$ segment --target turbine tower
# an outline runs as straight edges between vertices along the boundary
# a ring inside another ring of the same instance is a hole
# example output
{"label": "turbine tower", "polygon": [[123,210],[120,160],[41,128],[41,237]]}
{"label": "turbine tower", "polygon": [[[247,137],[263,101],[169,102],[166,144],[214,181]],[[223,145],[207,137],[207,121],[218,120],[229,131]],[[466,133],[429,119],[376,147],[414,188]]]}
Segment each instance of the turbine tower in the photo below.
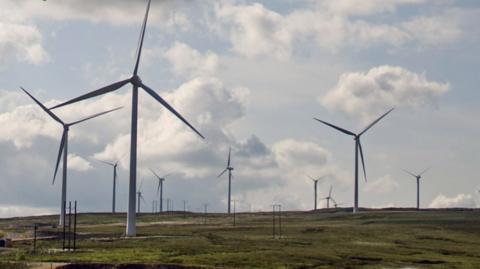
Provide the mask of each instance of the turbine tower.
{"label": "turbine tower", "polygon": [[137,192],[138,200],[138,204],[137,213],[141,213],[141,200],[144,201],[145,204],[147,202],[145,201],[141,191],[139,191]]}
{"label": "turbine tower", "polygon": [[160,204],[159,212],[163,212],[163,182],[167,179],[165,178],[171,174],[164,175],[163,177],[158,176],[151,168],[150,170],[153,174],[158,180],[157,194],[159,194],[159,198]]}
{"label": "turbine tower", "polygon": [[205,137],[198,131],[180,114],[166,101],[152,89],[143,83],[138,74],[138,71],[147,23],[151,0],[149,0],[146,8],[146,12],[141,29],[133,73],[131,77],[114,83],[99,89],[80,96],[55,106],[52,109],[75,103],[84,100],[108,93],[116,90],[129,83],[132,85],[132,96],[131,119],[130,164],[129,186],[128,199],[127,223],[126,228],[126,236],[136,236],[136,219],[135,212],[136,194],[137,148],[137,131],[138,109],[138,96],[139,88],[141,88],[148,94],[156,100],[177,117],[202,138]]}
{"label": "turbine tower", "polygon": [[63,170],[62,177],[60,214],[59,217],[59,225],[62,226],[64,225],[63,221],[65,212],[65,208],[67,188],[67,179],[68,157],[68,139],[69,131],[70,127],[77,124],[97,117],[116,110],[120,109],[121,107],[109,110],[99,113],[90,116],[74,122],[66,123],[62,120],[50,110],[46,107],[32,95],[22,87],[20,88],[36,103],[52,118],[63,126],[63,132],[61,140],[54,173],[53,178],[52,184],[54,184],[60,161],[63,151],[63,164],[62,168]]}
{"label": "turbine tower", "polygon": [[232,213],[231,212],[231,188],[232,172],[234,169],[231,165],[231,148],[229,148],[229,150],[227,164],[226,168],[217,176],[220,177],[228,170],[228,214]]}
{"label": "turbine tower", "polygon": [[420,208],[420,179],[421,179],[423,174],[429,170],[431,168],[428,168],[426,169],[420,173],[421,174],[416,175],[404,169],[402,169],[402,170],[415,178],[416,178],[417,188],[417,205],[416,207],[418,211]]}
{"label": "turbine tower", "polygon": [[360,140],[361,136],[373,126],[393,110],[395,108],[392,108],[370,124],[364,130],[357,134],[329,123],[316,118],[313,118],[316,120],[337,130],[343,133],[350,135],[354,137],[355,145],[355,175],[354,198],[354,202],[353,213],[358,212],[358,157],[360,153],[363,170],[365,181],[367,180],[364,160],[363,151]]}
{"label": "turbine tower", "polygon": [[114,163],[98,160],[101,162],[105,164],[113,167],[113,185],[112,204],[112,213],[116,213],[116,195],[117,177],[117,169],[119,160]]}
{"label": "turbine tower", "polygon": [[310,176],[307,176],[313,181],[314,185],[314,210],[317,210],[317,186],[319,181],[325,177],[326,176],[323,176],[319,178],[316,179]]}
{"label": "turbine tower", "polygon": [[141,189],[143,182],[141,182],[137,192],[136,191],[138,201],[137,206],[138,206],[137,211],[137,213],[141,213],[141,199],[146,205],[146,201],[145,201],[141,191]]}

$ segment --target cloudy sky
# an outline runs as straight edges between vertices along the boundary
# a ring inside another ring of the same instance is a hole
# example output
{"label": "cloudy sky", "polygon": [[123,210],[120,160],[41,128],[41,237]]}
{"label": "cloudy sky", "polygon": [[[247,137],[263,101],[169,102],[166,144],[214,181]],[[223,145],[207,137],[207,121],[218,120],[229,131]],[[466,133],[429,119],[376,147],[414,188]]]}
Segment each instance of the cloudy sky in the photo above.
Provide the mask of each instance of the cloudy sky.
{"label": "cloudy sky", "polygon": [[[480,4],[476,1],[434,0],[367,0],[360,6],[356,0],[312,0],[252,1],[248,0],[168,1],[153,0],[140,69],[142,80],[158,92],[207,137],[203,141],[145,93],[140,94],[139,124],[138,175],[147,204],[141,207],[146,211],[151,210],[151,202],[156,198],[156,183],[148,168],[160,174],[174,173],[166,180],[164,197],[173,199],[177,210],[186,199],[190,210],[198,210],[204,202],[214,211],[226,211],[227,177],[216,178],[226,164],[228,146],[232,146],[234,171],[233,194],[240,210],[265,210],[273,203],[280,203],[287,209],[311,209],[313,205],[313,183],[307,178],[328,175],[319,185],[319,196],[326,196],[329,187],[333,185],[333,198],[347,206],[353,202],[353,177],[354,145],[353,139],[312,120],[317,117],[357,132],[392,106],[396,109],[362,137],[369,180],[360,182],[360,205],[366,207],[415,206],[415,181],[402,168],[417,173],[431,166],[421,183],[422,207],[475,207],[480,204],[478,172],[480,124],[478,120],[480,44]],[[62,128],[20,91],[19,86],[25,87],[43,102],[50,106],[130,76],[146,1],[40,0],[2,0],[0,6],[0,217],[58,212],[61,184],[51,184]],[[71,127],[67,200],[78,200],[82,211],[108,211],[111,207],[112,169],[96,160],[119,161],[118,209],[126,209],[130,121],[130,88],[126,86],[122,90],[54,111],[67,122],[118,106],[124,106],[123,110]]]}

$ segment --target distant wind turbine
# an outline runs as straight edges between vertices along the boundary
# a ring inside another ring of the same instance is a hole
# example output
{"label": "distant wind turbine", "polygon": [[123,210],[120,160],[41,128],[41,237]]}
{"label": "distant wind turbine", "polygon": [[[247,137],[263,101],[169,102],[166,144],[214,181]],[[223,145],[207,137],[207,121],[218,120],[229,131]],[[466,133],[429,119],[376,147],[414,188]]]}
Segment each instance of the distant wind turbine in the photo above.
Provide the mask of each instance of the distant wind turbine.
{"label": "distant wind turbine", "polygon": [[231,212],[231,188],[232,172],[234,169],[231,165],[231,148],[229,148],[229,152],[228,156],[227,165],[225,169],[217,176],[220,177],[227,171],[228,171],[228,210],[228,214],[232,213]]}
{"label": "distant wind turbine", "polygon": [[330,186],[329,193],[327,197],[326,197],[321,200],[325,199],[327,202],[327,207],[328,209],[330,205],[330,201],[331,199],[334,203],[335,205],[336,203],[333,197],[332,198],[332,194],[333,186]]}
{"label": "distant wind turbine", "polygon": [[138,189],[137,195],[138,199],[138,204],[137,213],[141,213],[141,199],[146,205],[146,202],[143,196],[141,191],[142,183],[141,183]]}
{"label": "distant wind turbine", "polygon": [[119,160],[113,163],[100,160],[99,161],[107,165],[112,166],[113,170],[113,185],[112,204],[112,213],[115,213],[116,211],[116,196],[117,178],[117,168]]}
{"label": "distant wind turbine", "polygon": [[157,194],[159,194],[160,208],[159,212],[163,212],[163,182],[167,179],[165,178],[171,174],[167,174],[162,177],[161,177],[157,174],[151,169],[150,170],[153,174],[158,180]]}
{"label": "distant wind turbine", "polygon": [[355,141],[355,176],[354,199],[354,204],[353,211],[354,213],[358,212],[358,160],[359,152],[361,158],[364,175],[365,180],[367,180],[363,152],[360,140],[360,137],[374,125],[377,123],[394,109],[394,107],[385,113],[380,117],[367,126],[364,130],[357,134],[329,123],[316,118],[313,118],[316,120],[337,130],[343,133],[353,136]]}
{"label": "distant wind turbine", "polygon": [[319,177],[321,178],[316,178],[316,179],[310,176],[307,176],[313,181],[314,185],[314,210],[317,210],[317,203],[318,199],[317,198],[317,186],[319,181],[325,177],[326,176]]}
{"label": "distant wind turbine", "polygon": [[402,170],[415,178],[416,178],[417,188],[417,210],[420,209],[420,179],[421,179],[423,174],[429,170],[431,168],[428,168],[426,169],[417,175],[414,174],[404,169],[402,169]]}
{"label": "distant wind turbine", "polygon": [[132,84],[132,96],[131,119],[130,164],[129,189],[127,218],[126,233],[127,236],[136,236],[136,215],[135,217],[136,189],[137,151],[137,131],[138,109],[138,94],[139,88],[141,88],[152,97],[160,103],[189,127],[202,138],[205,137],[198,131],[180,114],[166,101],[152,89],[144,84],[138,75],[138,71],[147,23],[151,0],[149,0],[147,6],[145,15],[141,29],[135,64],[132,77],[126,79],[109,85],[52,107],[52,109],[75,103],[84,100],[111,92],[117,90],[128,83]]}
{"label": "distant wind turbine", "polygon": [[52,118],[63,126],[63,132],[57,159],[54,173],[53,178],[52,184],[54,184],[60,161],[63,151],[63,163],[62,186],[60,213],[59,225],[63,226],[63,221],[65,212],[65,208],[67,187],[67,171],[68,163],[67,165],[68,157],[68,136],[70,127],[79,123],[92,119],[110,112],[115,111],[121,108],[121,107],[109,110],[89,116],[80,120],[69,123],[66,123],[63,121],[46,107],[32,95],[22,87],[20,88],[36,103]]}

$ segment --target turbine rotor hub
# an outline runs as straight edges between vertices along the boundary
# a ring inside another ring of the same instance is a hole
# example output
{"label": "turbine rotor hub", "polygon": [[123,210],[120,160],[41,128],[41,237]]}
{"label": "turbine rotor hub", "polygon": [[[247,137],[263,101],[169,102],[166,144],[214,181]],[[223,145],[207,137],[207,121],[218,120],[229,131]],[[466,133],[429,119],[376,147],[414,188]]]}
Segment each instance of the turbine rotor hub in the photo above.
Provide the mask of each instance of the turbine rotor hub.
{"label": "turbine rotor hub", "polygon": [[134,86],[141,87],[142,85],[142,81],[138,75],[134,75],[133,77],[132,75],[131,82]]}

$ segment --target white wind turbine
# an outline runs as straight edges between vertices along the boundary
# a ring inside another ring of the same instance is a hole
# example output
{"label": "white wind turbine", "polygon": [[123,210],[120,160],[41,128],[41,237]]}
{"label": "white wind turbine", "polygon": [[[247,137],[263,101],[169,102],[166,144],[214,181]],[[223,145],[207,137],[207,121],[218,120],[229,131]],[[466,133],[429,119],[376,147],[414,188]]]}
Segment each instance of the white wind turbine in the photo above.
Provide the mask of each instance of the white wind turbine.
{"label": "white wind turbine", "polygon": [[136,236],[136,221],[135,208],[136,200],[137,152],[137,132],[138,110],[138,96],[139,88],[143,89],[148,94],[161,104],[202,138],[204,138],[202,134],[198,131],[179,113],[166,101],[152,89],[143,83],[138,74],[139,65],[142,51],[145,33],[151,1],[149,0],[147,6],[145,15],[141,29],[133,73],[131,77],[114,83],[65,102],[55,106],[52,109],[71,104],[111,92],[115,91],[127,84],[132,84],[131,126],[130,147],[130,167],[128,201],[127,221],[126,230],[126,236]]}
{"label": "white wind turbine", "polygon": [[120,109],[121,107],[109,110],[99,113],[90,116],[74,122],[66,123],[62,120],[27,91],[21,87],[22,90],[36,103],[52,118],[63,126],[63,132],[61,140],[57,159],[52,184],[54,184],[56,176],[62,155],[63,155],[63,166],[61,193],[61,202],[59,220],[59,225],[63,226],[63,222],[65,214],[65,208],[67,192],[67,178],[68,156],[68,140],[69,131],[70,127],[77,124],[97,117],[116,110]]}
{"label": "white wind turbine", "polygon": [[166,179],[167,176],[171,175],[170,173],[165,175],[162,177],[161,177],[157,174],[151,169],[150,170],[157,179],[158,180],[157,195],[159,195],[159,198],[160,208],[159,212],[163,212],[163,183]]}
{"label": "white wind turbine", "polygon": [[358,183],[359,185],[358,178],[359,180],[358,171],[358,164],[359,154],[361,159],[365,180],[367,179],[366,174],[365,165],[362,146],[360,140],[361,136],[388,114],[395,108],[392,108],[370,124],[364,130],[357,134],[347,130],[334,125],[325,121],[315,118],[314,119],[341,132],[354,137],[355,145],[355,169],[354,196],[354,200],[353,213],[358,212]]}

